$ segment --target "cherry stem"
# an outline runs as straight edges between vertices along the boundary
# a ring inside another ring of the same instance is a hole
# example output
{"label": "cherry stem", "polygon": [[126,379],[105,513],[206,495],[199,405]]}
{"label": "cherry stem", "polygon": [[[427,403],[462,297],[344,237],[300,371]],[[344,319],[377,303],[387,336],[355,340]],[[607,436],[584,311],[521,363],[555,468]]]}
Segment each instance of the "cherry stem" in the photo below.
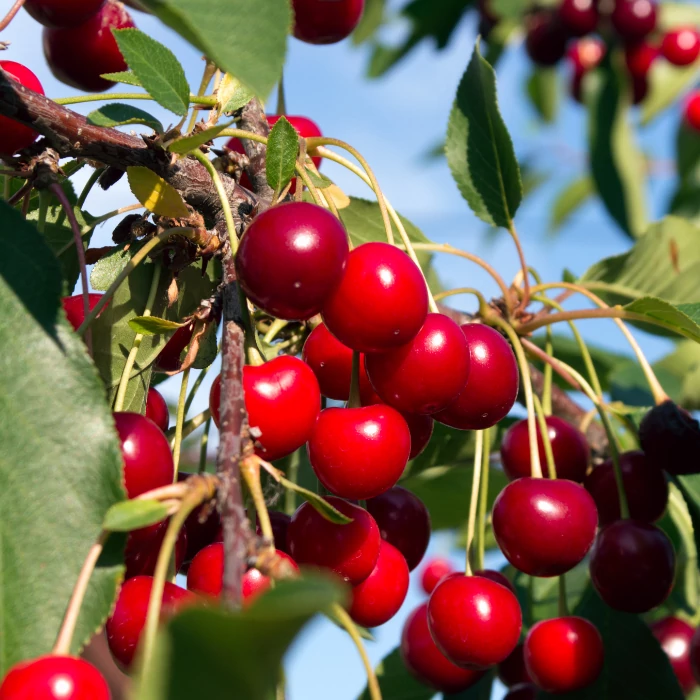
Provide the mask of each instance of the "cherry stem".
{"label": "cherry stem", "polygon": [[82,209],[88,196],[92,189],[99,179],[103,172],[108,168],[105,167],[94,169],[82,190],[77,200],[76,205],[77,208]]}
{"label": "cherry stem", "polygon": [[273,341],[277,334],[286,327],[290,323],[286,320],[282,319],[275,319],[270,325],[268,329],[263,338],[263,342],[269,344]]}
{"label": "cherry stem", "polygon": [[542,438],[545,454],[549,479],[555,479],[557,478],[554,458],[550,441],[543,407],[538,396],[533,394],[539,431]]}
{"label": "cherry stem", "polygon": [[259,344],[259,340],[257,332],[252,322],[247,298],[244,293],[241,287],[237,284],[239,296],[240,313],[244,331],[244,347],[246,354],[248,364],[255,366],[259,366],[265,363],[265,355]]}
{"label": "cherry stem", "polygon": [[483,431],[484,439],[484,444],[483,455],[481,465],[481,476],[477,516],[477,527],[475,535],[475,540],[476,558],[475,565],[478,570],[484,570],[485,542],[486,521],[487,511],[488,489],[490,466],[491,432],[488,428]]}
{"label": "cherry stem", "polygon": [[360,369],[360,351],[353,351],[352,360],[352,368],[351,375],[349,399],[347,403],[347,408],[358,408],[361,406],[360,387],[359,377]]}
{"label": "cherry stem", "polygon": [[[185,422],[182,427],[182,440],[186,438],[207,421],[211,416],[210,410],[209,408]],[[171,441],[171,450],[174,446],[175,426],[167,431],[166,435]]]}
{"label": "cherry stem", "polygon": [[472,544],[474,539],[476,520],[478,505],[484,448],[484,430],[477,430],[475,433],[475,448],[473,464],[472,484],[468,517],[467,522],[467,526],[465,550],[465,576],[472,576],[472,570],[470,557]]}
{"label": "cherry stem", "polygon": [[566,586],[565,575],[561,574],[558,578],[559,587],[558,606],[558,613],[560,617],[565,617],[569,615],[567,592]]}
{"label": "cherry stem", "polygon": [[435,302],[440,301],[451,296],[466,294],[470,294],[476,296],[479,303],[479,315],[484,316],[488,313],[488,304],[479,290],[469,287],[460,287],[437,293],[434,296]]}
{"label": "cherry stem", "polygon": [[[185,403],[185,416],[189,411],[194,399],[203,381],[207,375],[212,365],[210,366],[200,371],[200,372],[190,390]],[[220,348],[217,348],[217,356],[219,353]]]}
{"label": "cherry stem", "polygon": [[[550,364],[545,364],[543,374],[542,403],[542,408],[545,416],[550,416],[552,413],[552,368]],[[551,327],[548,327],[546,332],[545,351],[548,355],[553,356],[553,340]]]}
{"label": "cherry stem", "polygon": [[266,145],[268,141],[267,137],[247,130],[227,128],[223,130],[216,135],[216,138],[220,138],[225,137],[230,138],[249,139]]}
{"label": "cherry stem", "polygon": [[277,88],[277,95],[276,114],[279,116],[285,115],[287,113],[286,108],[286,101],[284,81],[284,74],[282,73],[279,80]]}
{"label": "cherry stem", "polygon": [[332,611],[352,640],[361,658],[367,676],[369,695],[371,700],[382,700],[381,692],[377,678],[366,651],[359,633],[355,624],[343,607],[336,603],[332,604]]}
{"label": "cherry stem", "polygon": [[212,421],[210,416],[206,421],[204,429],[200,441],[200,455],[198,469],[198,473],[202,474],[206,471],[207,457],[207,452],[210,430]]}
{"label": "cherry stem", "polygon": [[185,407],[190,370],[188,367],[182,373],[182,378],[180,392],[178,402],[173,451],[174,473],[174,481],[177,481],[183,436],[183,426],[185,415]]}
{"label": "cherry stem", "polygon": [[514,222],[510,219],[508,230],[515,244],[521,264],[524,288],[524,294],[516,310],[521,310],[526,308],[529,302],[530,294],[529,272],[524,253]]}
{"label": "cherry stem", "polygon": [[[98,101],[115,100],[154,100],[149,93],[100,93],[89,95],[86,94],[82,95],[63,98],[58,98],[51,100],[58,105],[67,105]],[[215,97],[190,95],[189,102],[192,104],[202,105],[212,107],[216,106],[217,100]]]}
{"label": "cherry stem", "polygon": [[[324,206],[324,202],[326,204],[325,208],[330,208],[325,198],[322,198],[317,187],[312,183],[306,172],[304,166],[303,168],[298,160],[295,165],[295,169],[299,178],[308,189],[315,203],[319,206]],[[337,209],[333,212],[338,217]]]}
{"label": "cherry stem", "polygon": [[261,530],[267,548],[275,550],[274,539],[274,535],[266,503],[264,497],[260,479],[260,464],[256,456],[241,459],[240,470],[254,504]]}
{"label": "cherry stem", "polygon": [[0,32],[6,29],[24,4],[25,0],[16,0],[16,1],[10,10],[0,22]]}
{"label": "cherry stem", "polygon": [[[144,336],[142,333],[137,333],[134,338],[130,351],[125,363],[121,376],[114,404],[114,411],[119,412],[123,410],[128,385],[139,349]],[[147,317],[151,315],[161,275],[161,265],[155,264],[149,293],[142,316]]]}
{"label": "cherry stem", "polygon": [[[199,97],[204,96],[213,76],[217,70],[215,65],[207,60],[205,66],[197,95]],[[190,133],[193,131],[197,118],[197,111],[193,110],[185,133]]]}
{"label": "cherry stem", "polygon": [[70,655],[72,641],[85,594],[87,590],[91,576],[102,552],[106,541],[110,533],[103,530],[91,547],[81,569],[66,610],[62,624],[52,651],[53,655]]}
{"label": "cherry stem", "polygon": [[[288,479],[290,482],[296,485],[298,482],[298,476],[301,459],[299,451],[297,450],[290,456],[286,471]],[[285,510],[286,514],[292,516],[296,509],[296,491],[290,488],[285,490]]]}

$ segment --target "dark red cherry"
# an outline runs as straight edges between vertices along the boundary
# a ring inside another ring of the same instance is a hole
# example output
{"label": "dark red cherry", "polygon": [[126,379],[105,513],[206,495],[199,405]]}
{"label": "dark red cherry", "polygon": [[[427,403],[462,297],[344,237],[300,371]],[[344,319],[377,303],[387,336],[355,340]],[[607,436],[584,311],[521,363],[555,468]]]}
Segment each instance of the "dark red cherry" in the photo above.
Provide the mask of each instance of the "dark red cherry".
{"label": "dark red cherry", "polygon": [[694,632],[694,628],[686,622],[676,617],[670,616],[651,623],[650,627],[652,632],[667,655],[677,679],[685,695],[689,694],[694,688],[696,683],[691,666],[691,644]]}
{"label": "dark red cherry", "polygon": [[422,683],[436,690],[447,693],[458,693],[472,686],[483,676],[483,672],[460,668],[448,659],[437,647],[428,627],[426,602],[414,610],[405,621],[401,637],[400,652],[404,664],[411,674]]}
{"label": "dark red cherry", "polygon": [[[275,548],[279,551],[288,554],[287,547],[287,531],[292,517],[282,512],[269,510],[268,512],[273,532],[273,536]],[[262,532],[258,519],[256,527],[256,534],[262,537]]]}
{"label": "dark red cherry", "polygon": [[182,363],[181,358],[184,350],[190,344],[194,330],[194,322],[190,322],[176,330],[172,336],[168,341],[155,360],[155,370],[165,372],[175,372],[180,369]]}
{"label": "dark red cherry", "polygon": [[[192,511],[185,521],[184,529],[187,533],[187,547],[184,559],[185,563],[191,561],[195,555],[205,547],[217,540],[221,524],[220,518],[214,504],[210,502],[199,506]],[[178,482],[184,481],[193,474],[178,470]]]}
{"label": "dark red cherry", "polygon": [[[11,156],[16,152],[34,143],[38,135],[36,131],[6,116],[0,116],[0,154]],[[22,64],[13,61],[3,60],[0,65],[10,79],[35,92],[44,95],[43,87],[35,74]]]}
{"label": "dark red cherry", "polygon": [[306,564],[332,570],[352,585],[357,585],[367,578],[374,568],[379,552],[381,540],[378,526],[370,514],[363,509],[339,498],[327,497],[327,501],[338,510],[354,520],[347,524],[334,524],[327,520],[314,509],[308,502],[301,505],[292,517],[287,534],[287,543],[290,554],[298,564]]}
{"label": "dark red cherry", "polygon": [[420,455],[425,449],[430,441],[434,428],[434,421],[432,416],[407,413],[402,412],[401,414],[408,425],[411,438],[411,450],[409,456],[409,461]]}
{"label": "dark red cherry", "polygon": [[365,367],[372,386],[384,402],[403,412],[417,414],[432,414],[444,408],[464,390],[469,374],[469,351],[464,335],[458,325],[444,314],[430,313],[416,336],[405,345],[380,353],[365,355]]}
{"label": "dark red cherry", "polygon": [[322,312],[323,319],[330,332],[346,346],[362,352],[380,352],[404,345],[417,335],[426,319],[428,308],[428,295],[425,281],[419,268],[403,251],[386,243],[370,242],[359,246],[350,252],[344,275],[339,285],[327,300]]}
{"label": "dark red cherry", "polygon": [[700,91],[693,91],[686,101],[684,107],[683,116],[685,124],[691,129],[697,132],[700,132]]}
{"label": "dark red cherry", "polygon": [[[321,407],[321,398],[317,380],[309,366],[296,357],[282,355],[259,366],[245,366],[243,372],[243,384],[245,396],[245,406],[248,413],[249,425],[260,430],[258,454],[267,461],[272,461],[290,454],[303,445],[310,437]],[[220,420],[221,381],[218,376],[213,382],[210,392],[210,408],[213,419],[218,428]]]}
{"label": "dark red cherry", "polygon": [[505,587],[515,594],[515,588],[509,579],[502,573],[498,571],[486,569],[487,570],[475,570],[472,575],[486,578]]}
{"label": "dark red cherry", "polygon": [[[581,482],[585,477],[590,455],[589,449],[585,436],[571,424],[556,416],[546,416],[546,423],[558,478]],[[512,425],[506,432],[503,438],[500,451],[503,469],[508,477],[512,480],[531,475],[531,468],[528,425],[525,419]],[[538,424],[537,431],[539,453],[544,476],[548,476],[544,446]]]}
{"label": "dark red cherry", "polygon": [[[76,295],[62,298],[62,305],[68,321],[76,331],[80,327],[85,319],[83,294]],[[100,293],[89,293],[89,309],[92,310],[104,295]]]}
{"label": "dark red cherry", "polygon": [[524,645],[522,642],[517,644],[514,649],[508,657],[498,665],[497,673],[499,679],[505,686],[510,687],[517,686],[522,684],[531,683],[532,680],[525,665],[524,652]]}
{"label": "dark red cherry", "polygon": [[153,421],[163,432],[167,431],[169,424],[169,412],[167,404],[165,400],[157,389],[150,387],[147,394],[146,411],[146,417]]}
{"label": "dark red cherry", "polygon": [[139,414],[128,412],[120,412],[113,415],[121,446],[124,474],[124,485],[130,499],[143,493],[172,483],[174,476],[174,463],[167,438],[154,422]]}
{"label": "dark red cherry", "polygon": [[565,573],[581,562],[593,544],[597,525],[597,512],[595,503],[589,493],[579,484],[563,479],[552,480],[524,477],[508,484],[498,496],[493,506],[492,517],[494,534],[500,548],[511,564],[521,571],[533,576],[553,576]]}
{"label": "dark red cherry", "polygon": [[552,693],[567,693],[587,687],[596,681],[603,667],[604,655],[603,641],[596,627],[589,621],[580,617],[570,616],[540,621],[533,626],[528,633],[524,645],[524,654],[527,671],[536,685],[542,690]]}
{"label": "dark red cherry", "polygon": [[111,700],[111,693],[106,680],[96,668],[84,660],[69,656],[49,655],[27,661],[23,661],[10,668],[0,687],[0,700]]}
{"label": "dark red cherry", "polygon": [[616,31],[624,40],[631,41],[641,39],[653,32],[656,26],[657,16],[657,10],[656,3],[651,0],[616,0],[611,17],[612,23]]}
{"label": "dark red cherry", "polygon": [[[128,535],[124,554],[126,571],[123,578],[127,579],[140,575],[153,575],[155,570],[162,543],[166,533],[169,521],[165,520],[146,527],[131,531]],[[175,548],[175,571],[179,570],[184,561],[187,550],[187,534],[186,529],[182,528],[178,535]]]}
{"label": "dark red cherry", "polygon": [[605,603],[616,610],[640,614],[649,611],[662,603],[668,596],[673,585],[675,566],[675,556],[672,544],[664,532],[652,524],[630,520],[617,520],[601,530],[591,551],[590,572],[592,583]]}
{"label": "dark red cherry", "polygon": [[[137,576],[126,581],[121,587],[112,615],[107,619],[106,626],[107,640],[113,656],[122,668],[128,670],[132,663],[146,620],[153,580],[151,576]],[[194,600],[192,594],[166,580],[162,597],[161,620],[173,615],[181,608]]]}
{"label": "dark red cherry", "polygon": [[326,0],[291,0],[295,18],[293,33],[296,38],[311,44],[331,44],[341,41],[350,35],[360,21],[364,8],[365,0],[335,0],[331,3]]}
{"label": "dark red cherry", "polygon": [[134,24],[131,17],[120,2],[108,0],[101,10],[78,26],[66,28],[44,28],[43,34],[44,53],[50,69],[57,79],[72,87],[89,92],[105,91],[115,83],[99,76],[103,74],[128,70],[111,30],[116,29],[134,28]]}
{"label": "dark red cherry", "polygon": [[104,4],[105,0],[25,0],[24,7],[31,16],[42,25],[53,28],[77,26],[98,12]]}
{"label": "dark red cherry", "polygon": [[430,597],[428,604],[428,623],[430,631],[438,647],[448,658],[461,667],[480,670],[501,662],[513,651],[519,639],[522,626],[522,619],[520,606],[514,594],[507,588],[486,578],[453,573],[440,581]]}
{"label": "dark red cherry", "polygon": [[[632,519],[648,522],[653,522],[659,519],[665,511],[668,499],[668,485],[662,471],[650,462],[640,450],[622,453],[619,457],[620,466],[623,476],[623,482]],[[584,486],[594,498],[598,511],[599,524],[603,526],[620,518],[619,498],[612,460],[608,459],[595,468],[585,479]]]}
{"label": "dark red cherry", "polygon": [[596,0],[563,0],[558,8],[558,15],[562,26],[571,36],[582,37],[595,31],[599,18],[597,4]]}
{"label": "dark red cherry", "polygon": [[411,437],[407,424],[399,412],[388,406],[379,404],[360,408],[327,408],[320,413],[308,443],[308,454],[311,465],[318,478],[327,489],[337,495],[347,499],[362,500],[377,496],[394,486],[402,474],[408,460],[411,447]]}
{"label": "dark red cherry", "polygon": [[353,587],[351,604],[349,610],[349,614],[356,623],[365,627],[375,627],[386,623],[397,613],[404,601],[408,590],[409,582],[409,571],[406,561],[400,551],[386,541],[382,541],[377,561],[373,570],[365,580]]}
{"label": "dark red cherry", "polygon": [[680,27],[669,32],[664,36],[661,47],[661,52],[668,62],[677,66],[686,66],[695,62],[700,54],[700,34],[694,27]]}
{"label": "dark red cherry", "polygon": [[510,688],[509,692],[504,696],[503,700],[537,700],[538,690],[536,686],[530,683],[526,683],[522,684],[519,684]]}
{"label": "dark red cherry", "polygon": [[341,222],[329,211],[317,205],[305,202],[286,202],[268,209],[255,217],[242,238],[236,257],[236,269],[241,286],[250,300],[269,314],[279,318],[292,320],[307,319],[320,312],[325,302],[340,282],[347,263],[349,249],[346,232]]}
{"label": "dark red cherry", "polygon": [[632,101],[634,105],[637,105],[644,101],[648,93],[649,87],[649,80],[645,77],[632,77]]}
{"label": "dark red cherry", "polygon": [[[271,587],[272,579],[255,568],[250,568],[244,575],[241,582],[243,602],[246,606]],[[277,557],[286,561],[294,572],[298,572],[299,569],[296,563],[289,555],[282,551],[276,550]]]}
{"label": "dark red cherry", "polygon": [[700,424],[686,411],[669,399],[661,404],[650,409],[641,422],[639,429],[639,437],[641,446],[648,459],[660,468],[674,475],[692,474],[700,472],[700,464],[692,457],[700,451]]}
{"label": "dark red cherry", "polygon": [[422,501],[415,495],[409,491],[399,486],[395,486],[384,493],[374,498],[367,500],[367,510],[374,518],[379,528],[382,539],[388,542],[400,551],[406,560],[409,570],[415,569],[422,559],[429,544],[431,530],[429,513]]}
{"label": "dark red cherry", "polygon": [[454,568],[449,560],[440,557],[436,557],[431,559],[426,563],[421,575],[421,584],[423,589],[426,594],[430,595],[441,580],[448,575],[454,573]]}
{"label": "dark red cherry", "polygon": [[461,329],[466,339],[470,358],[470,373],[465,387],[458,397],[443,410],[434,415],[435,420],[446,425],[463,430],[479,430],[493,426],[507,415],[515,402],[518,393],[519,377],[516,359],[510,346],[500,333],[487,325],[472,323],[462,325]]}
{"label": "dark red cherry", "polygon": [[534,63],[544,66],[554,66],[565,56],[568,36],[556,15],[548,12],[539,12],[529,18],[525,43],[526,52]]}
{"label": "dark red cherry", "polygon": [[696,683],[700,684],[700,628],[696,628],[691,640],[690,651],[690,661],[692,673]]}
{"label": "dark red cherry", "polygon": [[653,63],[659,56],[659,48],[644,39],[625,46],[625,60],[628,71],[633,78],[640,79],[646,78]]}

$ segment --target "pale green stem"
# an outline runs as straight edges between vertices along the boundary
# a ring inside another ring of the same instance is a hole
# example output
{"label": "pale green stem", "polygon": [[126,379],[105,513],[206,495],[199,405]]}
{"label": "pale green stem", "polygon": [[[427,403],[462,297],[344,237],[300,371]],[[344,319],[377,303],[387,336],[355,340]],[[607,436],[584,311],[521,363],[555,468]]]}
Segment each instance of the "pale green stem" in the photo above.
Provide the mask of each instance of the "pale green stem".
{"label": "pale green stem", "polygon": [[[56,104],[63,105],[67,105],[98,101],[102,101],[113,100],[117,101],[126,100],[152,100],[153,98],[148,93],[99,93],[101,94],[82,95],[64,98],[58,98],[53,100]],[[216,106],[216,98],[212,97],[190,95],[189,102],[192,104],[196,104],[208,106]]]}
{"label": "pale green stem", "polygon": [[187,399],[185,403],[185,415],[187,415],[194,399],[204,379],[207,375],[212,365],[200,371],[188,395]]}
{"label": "pale green stem", "polygon": [[190,369],[189,368],[182,371],[182,380],[178,404],[176,422],[176,426],[173,449],[174,473],[174,480],[176,483],[179,468],[179,464],[183,437],[183,426],[185,414],[185,406]]}
{"label": "pale green stem", "polygon": [[98,168],[93,170],[90,176],[77,200],[76,205],[81,210],[89,194],[101,175],[107,168]]}
{"label": "pale green stem", "polygon": [[476,565],[478,570],[484,570],[484,565],[486,530],[487,508],[490,468],[491,429],[484,430],[484,446],[482,464],[482,469],[479,498],[477,520],[476,545],[477,556]]}
{"label": "pale green stem", "polygon": [[473,464],[472,486],[470,500],[467,524],[465,551],[465,574],[471,577],[472,571],[470,557],[471,549],[474,537],[480,487],[480,482],[483,465],[482,466],[484,447],[484,431],[478,429],[475,433],[475,450]]}
{"label": "pale green stem", "polygon": [[542,438],[545,454],[548,475],[550,479],[557,479],[556,468],[545,416],[542,405],[537,395],[533,394],[539,431]]}
{"label": "pale green stem", "polygon": [[206,421],[205,427],[200,440],[200,457],[198,471],[199,473],[203,473],[206,469],[207,457],[207,452],[210,428],[212,420],[210,416]]}
{"label": "pale green stem", "polygon": [[[210,409],[207,408],[206,410],[195,416],[184,423],[182,429],[182,440],[186,438],[207,421],[211,417]],[[175,433],[175,427],[169,429],[166,435],[170,441],[171,449],[174,447]]]}

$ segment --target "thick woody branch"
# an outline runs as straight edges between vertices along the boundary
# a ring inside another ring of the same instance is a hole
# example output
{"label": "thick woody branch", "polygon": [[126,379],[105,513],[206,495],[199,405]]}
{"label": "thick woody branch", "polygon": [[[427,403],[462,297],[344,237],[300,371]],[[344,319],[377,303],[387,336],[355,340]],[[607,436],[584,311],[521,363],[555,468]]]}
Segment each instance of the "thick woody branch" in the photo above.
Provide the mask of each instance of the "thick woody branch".
{"label": "thick woody branch", "polygon": [[[265,161],[266,153],[266,146],[258,142],[245,139],[241,141],[250,164],[246,169],[254,190],[261,202],[264,207],[271,202],[274,193],[267,182]],[[257,98],[253,98],[250,102],[243,107],[238,121],[240,128],[264,136],[268,136],[270,131],[266,116],[261,104]]]}

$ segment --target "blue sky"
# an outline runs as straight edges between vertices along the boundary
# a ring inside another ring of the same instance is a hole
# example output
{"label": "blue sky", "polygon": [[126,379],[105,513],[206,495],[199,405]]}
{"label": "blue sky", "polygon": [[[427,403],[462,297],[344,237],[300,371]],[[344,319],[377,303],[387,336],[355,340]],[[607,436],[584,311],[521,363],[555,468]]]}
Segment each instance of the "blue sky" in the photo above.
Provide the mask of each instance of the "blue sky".
{"label": "blue sky", "polygon": [[[444,160],[428,162],[422,156],[442,139],[456,87],[473,48],[475,30],[468,20],[459,28],[449,49],[439,54],[426,44],[384,79],[370,82],[364,78],[366,51],[353,49],[348,42],[326,47],[308,46],[291,39],[285,77],[288,112],[312,117],[326,134],[350,142],[368,159],[384,191],[396,209],[419,225],[430,239],[459,246],[485,257],[510,281],[518,269],[517,256],[508,235],[488,236],[484,225],[473,216],[454,185]],[[560,188],[585,170],[585,116],[582,108],[568,99],[555,126],[542,130],[524,96],[524,81],[529,66],[520,45],[506,55],[499,66],[498,88],[503,115],[513,137],[518,155],[550,174],[552,182],[540,188],[521,208],[516,219],[529,263],[547,280],[560,279],[564,266],[579,275],[600,258],[625,251],[629,245],[596,202],[585,205],[555,239],[547,235],[549,208]],[[328,623],[320,621],[309,626],[288,656],[287,669],[291,700],[352,700],[364,685],[362,667],[348,638]],[[51,77],[42,57],[40,27],[22,11],[2,37],[12,43],[4,58],[27,64],[40,78],[49,97],[77,94]],[[135,12],[137,26],[171,47],[182,61],[192,87],[199,84],[203,64],[197,52],[151,18]],[[496,293],[495,285],[476,267],[465,261],[443,257],[436,264],[447,287],[475,286],[488,295]],[[404,618],[422,598],[417,581],[413,579],[407,601],[396,618],[377,631],[377,641],[368,647],[375,663],[397,645]],[[673,134],[679,115],[674,109],[642,133],[642,145],[648,154],[662,161],[672,157]],[[133,202],[124,179],[107,193],[94,189],[87,202],[87,210],[96,215]],[[590,321],[580,327],[588,340],[619,350],[626,349],[615,326],[603,321]],[[672,174],[664,172],[650,182],[648,204],[655,217],[662,212],[673,183]],[[321,169],[349,194],[368,196],[367,188],[344,169],[326,162]],[[430,551],[453,556],[457,566],[461,566],[464,554],[451,551],[450,537],[443,533],[433,538]],[[668,342],[645,336],[643,346],[653,360],[668,350]],[[167,125],[177,118],[154,105],[138,102]],[[93,245],[109,245],[112,227],[102,227]],[[207,403],[208,381],[191,411],[202,411]],[[171,379],[163,392],[175,400],[180,383]],[[472,301],[455,297],[455,304],[470,310]],[[85,114],[96,104],[75,107]]]}

